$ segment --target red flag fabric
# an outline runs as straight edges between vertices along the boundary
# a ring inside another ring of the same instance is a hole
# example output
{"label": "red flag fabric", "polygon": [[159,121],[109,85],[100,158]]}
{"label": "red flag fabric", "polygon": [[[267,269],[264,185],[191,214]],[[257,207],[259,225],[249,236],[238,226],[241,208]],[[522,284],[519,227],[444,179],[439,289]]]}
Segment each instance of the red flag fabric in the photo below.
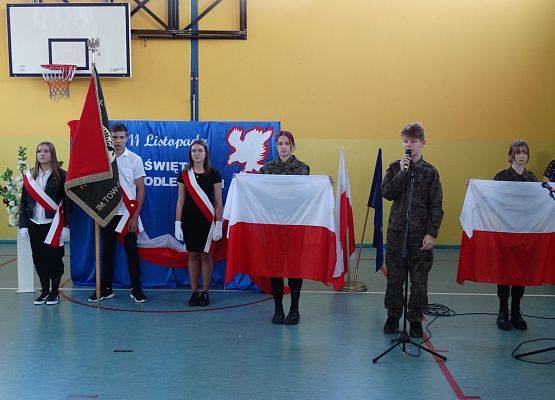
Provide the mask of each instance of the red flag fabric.
{"label": "red flag fabric", "polygon": [[112,142],[108,119],[101,86],[94,68],[91,75],[89,87],[79,123],[72,122],[68,123],[72,132],[69,164],[65,186],[67,195],[89,215],[103,227],[110,221],[117,211],[121,198],[119,187],[119,179],[114,147]]}
{"label": "red flag fabric", "polygon": [[344,158],[344,149],[340,149],[339,164],[337,179],[337,183],[336,204],[335,208],[336,212],[335,220],[336,228],[336,245],[337,259],[333,275],[331,282],[335,290],[339,290],[345,285],[344,276],[348,272],[349,264],[349,259],[355,250],[354,225],[349,180]]}

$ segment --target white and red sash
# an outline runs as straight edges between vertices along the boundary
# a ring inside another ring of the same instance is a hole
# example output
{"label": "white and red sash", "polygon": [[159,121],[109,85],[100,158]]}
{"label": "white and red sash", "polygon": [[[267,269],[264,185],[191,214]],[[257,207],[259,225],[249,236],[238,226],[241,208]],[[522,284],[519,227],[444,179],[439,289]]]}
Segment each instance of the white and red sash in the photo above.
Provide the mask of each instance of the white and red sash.
{"label": "white and red sash", "polygon": [[40,205],[47,211],[55,213],[52,223],[44,242],[54,247],[60,247],[64,245],[60,240],[64,222],[63,200],[57,205],[52,198],[46,194],[46,193],[40,186],[32,176],[31,172],[28,169],[23,177],[24,185],[29,195]]}
{"label": "white and red sash", "polygon": [[[130,220],[134,213],[137,211],[138,203],[135,196],[122,180],[120,180],[120,184],[122,199],[125,208],[122,217],[115,230],[117,232],[121,235],[124,236],[129,232],[130,228]],[[144,230],[140,217],[139,215],[138,222],[138,233]]]}
{"label": "white and red sash", "polygon": [[183,170],[182,176],[186,190],[202,213],[211,224],[204,249],[204,252],[209,253],[212,242],[212,238],[215,227],[214,221],[215,219],[215,210],[207,195],[197,183],[194,173],[193,168],[190,168],[187,173]]}

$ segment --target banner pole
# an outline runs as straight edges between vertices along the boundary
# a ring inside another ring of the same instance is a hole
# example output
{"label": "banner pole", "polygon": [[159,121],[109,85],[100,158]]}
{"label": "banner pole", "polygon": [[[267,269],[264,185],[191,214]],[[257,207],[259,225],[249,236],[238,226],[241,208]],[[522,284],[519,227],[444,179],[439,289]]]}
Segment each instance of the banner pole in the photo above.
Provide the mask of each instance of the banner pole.
{"label": "banner pole", "polygon": [[362,249],[363,247],[366,228],[369,215],[369,211],[370,209],[368,206],[367,209],[364,223],[362,233],[359,250],[357,256],[357,258],[355,268],[354,281],[356,282],[358,274],[359,267]]}
{"label": "banner pole", "polygon": [[100,308],[101,285],[100,262],[100,228],[99,224],[95,220],[95,254],[96,286],[97,308]]}
{"label": "banner pole", "polygon": [[[367,286],[363,283],[357,281],[358,271],[360,260],[361,255],[362,247],[364,243],[364,239],[369,213],[369,206],[367,210],[363,228],[361,241],[357,256],[357,258],[354,275],[354,279],[352,282],[350,279],[350,265],[348,269],[349,273],[349,277],[347,281],[341,291],[362,292],[367,291]],[[351,244],[349,244],[349,235],[347,235],[347,252]],[[348,264],[350,264],[350,257],[348,257]]]}

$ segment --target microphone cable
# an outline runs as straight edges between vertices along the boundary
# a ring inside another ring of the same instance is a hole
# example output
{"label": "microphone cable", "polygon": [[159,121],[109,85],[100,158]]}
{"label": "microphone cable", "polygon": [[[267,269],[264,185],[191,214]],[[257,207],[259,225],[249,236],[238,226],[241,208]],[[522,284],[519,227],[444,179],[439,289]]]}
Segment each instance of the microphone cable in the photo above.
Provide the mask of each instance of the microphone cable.
{"label": "microphone cable", "polygon": [[[430,321],[426,323],[425,328],[429,336],[418,344],[422,345],[431,340],[432,334],[430,327],[438,318],[445,317],[484,315],[497,316],[499,313],[481,312],[458,313],[448,306],[437,303],[429,303],[424,314],[428,316],[433,317]],[[511,357],[522,362],[545,365],[554,363],[555,359],[545,362],[527,360],[514,357],[520,347],[526,344],[541,341],[555,341],[555,338],[541,338],[539,339],[535,339],[522,342],[511,352]],[[523,317],[545,320],[555,320],[555,317],[549,317],[526,314],[522,314]],[[409,352],[406,348],[402,349],[402,343],[397,346],[399,346],[404,353],[412,357],[419,357],[421,352],[419,348],[417,348],[418,351],[414,354]]]}

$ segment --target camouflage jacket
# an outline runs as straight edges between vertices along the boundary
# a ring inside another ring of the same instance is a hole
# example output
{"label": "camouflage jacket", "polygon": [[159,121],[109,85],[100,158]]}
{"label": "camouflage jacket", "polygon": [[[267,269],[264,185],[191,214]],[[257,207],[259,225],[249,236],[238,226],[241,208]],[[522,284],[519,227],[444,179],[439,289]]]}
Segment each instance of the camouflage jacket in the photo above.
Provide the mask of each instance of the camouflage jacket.
{"label": "camouflage jacket", "polygon": [[260,169],[260,173],[266,174],[289,175],[310,175],[310,170],[309,166],[300,161],[292,154],[284,163],[279,157],[267,163]]}
{"label": "camouflage jacket", "polygon": [[388,229],[399,230],[404,230],[406,213],[408,191],[410,187],[410,177],[414,175],[414,187],[412,201],[412,210],[409,225],[410,232],[422,234],[428,234],[435,238],[437,238],[444,213],[442,207],[442,189],[439,174],[435,167],[425,161],[422,157],[417,163],[412,163],[408,172],[401,171],[399,160],[389,165],[382,183],[382,192],[385,199],[393,201],[389,219]]}
{"label": "camouflage jacket", "polygon": [[525,169],[522,175],[518,174],[512,167],[506,169],[499,172],[495,175],[494,180],[501,181],[506,181],[537,182],[537,179],[534,174],[529,171]]}

